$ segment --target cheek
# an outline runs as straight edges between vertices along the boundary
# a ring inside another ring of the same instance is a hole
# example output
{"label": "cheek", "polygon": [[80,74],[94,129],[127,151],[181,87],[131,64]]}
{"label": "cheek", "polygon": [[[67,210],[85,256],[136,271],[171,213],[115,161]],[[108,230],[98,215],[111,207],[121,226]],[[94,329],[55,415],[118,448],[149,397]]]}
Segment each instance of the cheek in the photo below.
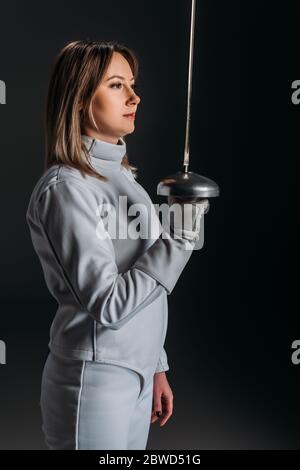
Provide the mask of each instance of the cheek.
{"label": "cheek", "polygon": [[93,110],[95,118],[97,117],[105,119],[116,116],[120,114],[119,110],[120,106],[119,101],[116,96],[111,95],[107,95],[103,96],[99,96],[93,100]]}
{"label": "cheek", "polygon": [[97,96],[99,97],[95,97],[92,104],[93,113],[96,115],[96,114],[100,114],[104,112],[106,107],[106,102],[104,98]]}

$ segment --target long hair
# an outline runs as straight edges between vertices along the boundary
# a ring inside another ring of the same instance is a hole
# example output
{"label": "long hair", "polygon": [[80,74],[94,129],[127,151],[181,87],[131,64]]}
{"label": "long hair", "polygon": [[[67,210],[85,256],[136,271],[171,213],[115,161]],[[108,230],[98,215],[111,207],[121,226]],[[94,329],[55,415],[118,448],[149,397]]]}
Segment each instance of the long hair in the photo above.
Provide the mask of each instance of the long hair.
{"label": "long hair", "polygon": [[[92,111],[92,98],[108,67],[112,58],[113,52],[120,52],[128,62],[135,80],[138,74],[138,61],[133,51],[126,46],[115,42],[102,42],[87,40],[79,40],[67,44],[59,53],[56,59],[50,80],[46,102],[45,131],[45,171],[54,164],[61,163],[76,168],[82,172],[104,181],[108,178],[101,174],[92,167],[87,149],[81,138],[83,122],[94,121]],[[135,179],[137,168],[129,164],[127,153],[122,160],[122,165],[133,171]]]}

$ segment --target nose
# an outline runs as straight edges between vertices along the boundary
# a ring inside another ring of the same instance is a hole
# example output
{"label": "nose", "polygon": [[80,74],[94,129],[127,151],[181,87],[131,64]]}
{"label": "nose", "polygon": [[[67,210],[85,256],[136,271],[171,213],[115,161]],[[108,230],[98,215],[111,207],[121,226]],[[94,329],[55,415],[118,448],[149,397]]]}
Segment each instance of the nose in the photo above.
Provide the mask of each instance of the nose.
{"label": "nose", "polygon": [[134,102],[137,106],[139,104],[141,100],[140,98],[134,90],[133,89],[129,99],[130,102]]}

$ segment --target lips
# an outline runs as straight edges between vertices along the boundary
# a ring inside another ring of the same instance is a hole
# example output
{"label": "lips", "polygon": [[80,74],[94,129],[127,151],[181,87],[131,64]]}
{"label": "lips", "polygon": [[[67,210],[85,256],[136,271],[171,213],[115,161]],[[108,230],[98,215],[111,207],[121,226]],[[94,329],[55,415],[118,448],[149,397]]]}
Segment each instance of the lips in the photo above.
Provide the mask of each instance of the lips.
{"label": "lips", "polygon": [[135,120],[135,113],[129,113],[131,114],[127,114],[123,116],[130,120],[133,121]]}

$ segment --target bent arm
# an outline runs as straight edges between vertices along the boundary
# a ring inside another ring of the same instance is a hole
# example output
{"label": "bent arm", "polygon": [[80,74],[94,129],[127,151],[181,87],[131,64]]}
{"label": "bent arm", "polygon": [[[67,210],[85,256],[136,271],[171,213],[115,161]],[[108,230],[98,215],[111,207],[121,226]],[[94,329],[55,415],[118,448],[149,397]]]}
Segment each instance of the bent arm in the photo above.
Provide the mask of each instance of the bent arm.
{"label": "bent arm", "polygon": [[40,223],[50,247],[52,253],[64,279],[76,300],[96,321],[105,326],[114,329],[118,329],[138,313],[147,302],[152,302],[161,292],[164,287],[170,294],[193,251],[184,249],[184,241],[179,239],[168,239],[158,238],[145,253],[139,257],[130,270],[123,273],[118,272],[113,245],[110,237],[104,238],[105,233],[101,233],[101,239],[97,235],[96,230],[104,231],[103,224],[99,224],[96,213],[97,203],[96,199],[89,189],[77,182],[61,181],[49,187],[42,195],[38,203],[38,211]]}

